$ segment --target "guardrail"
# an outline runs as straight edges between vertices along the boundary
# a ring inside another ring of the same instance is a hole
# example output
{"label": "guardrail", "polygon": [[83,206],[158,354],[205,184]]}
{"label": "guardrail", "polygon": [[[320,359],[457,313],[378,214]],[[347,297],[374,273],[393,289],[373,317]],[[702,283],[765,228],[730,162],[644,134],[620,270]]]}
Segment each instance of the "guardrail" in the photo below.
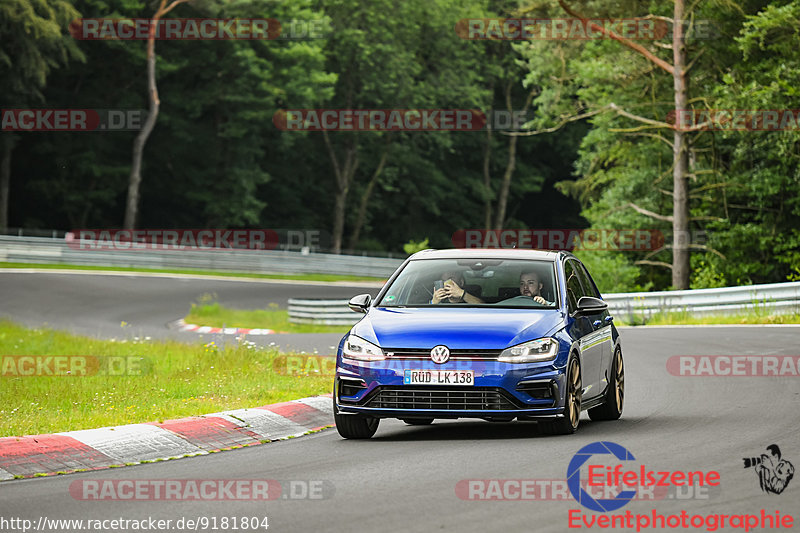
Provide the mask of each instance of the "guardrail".
{"label": "guardrail", "polygon": [[[639,323],[657,313],[668,312],[685,312],[699,316],[732,314],[737,312],[754,311],[765,314],[800,313],[800,282],[793,282],[724,288],[638,293],[612,293],[604,295],[603,299],[608,303],[610,313],[629,323]],[[346,300],[323,300],[289,299],[289,320],[296,323],[339,324],[355,324],[363,315],[350,311]]]}
{"label": "guardrail", "polygon": [[307,323],[327,325],[350,325],[354,324],[364,316],[360,313],[356,313],[349,309],[347,300],[307,299],[288,299],[288,306],[289,322],[294,323]]}
{"label": "guardrail", "polygon": [[747,311],[753,311],[766,314],[800,313],[800,282],[793,282],[733,287],[641,293],[619,293],[607,294],[602,297],[609,305],[610,312],[621,316],[628,322],[633,323],[642,318],[648,318],[657,313],[666,312],[686,312],[698,316],[721,315]]}
{"label": "guardrail", "polygon": [[369,277],[388,278],[403,261],[402,259],[270,250],[197,249],[177,250],[84,250],[71,248],[64,239],[0,235],[0,262],[63,264],[156,269],[189,269],[232,272],[328,274],[340,274]]}

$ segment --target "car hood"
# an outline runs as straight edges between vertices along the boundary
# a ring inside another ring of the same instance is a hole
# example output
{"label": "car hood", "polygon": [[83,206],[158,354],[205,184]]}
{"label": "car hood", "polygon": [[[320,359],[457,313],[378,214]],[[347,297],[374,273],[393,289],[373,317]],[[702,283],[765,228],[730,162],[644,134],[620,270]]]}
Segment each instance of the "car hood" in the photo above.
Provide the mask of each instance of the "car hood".
{"label": "car hood", "polygon": [[452,349],[501,349],[552,334],[563,323],[564,315],[558,310],[524,309],[435,308],[370,308],[368,314],[353,328],[352,333],[382,347],[393,348],[430,348],[443,343]]}

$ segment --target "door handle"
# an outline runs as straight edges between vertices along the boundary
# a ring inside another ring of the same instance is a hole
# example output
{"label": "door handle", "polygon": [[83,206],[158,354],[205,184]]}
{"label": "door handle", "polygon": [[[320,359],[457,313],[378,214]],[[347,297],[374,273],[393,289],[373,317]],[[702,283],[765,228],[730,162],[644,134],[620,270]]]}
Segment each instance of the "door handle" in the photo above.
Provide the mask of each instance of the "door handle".
{"label": "door handle", "polygon": [[594,328],[599,327],[600,327],[602,323],[600,320],[595,320],[592,324]]}
{"label": "door handle", "polygon": [[609,316],[605,317],[605,323],[610,323],[614,321],[613,316]]}

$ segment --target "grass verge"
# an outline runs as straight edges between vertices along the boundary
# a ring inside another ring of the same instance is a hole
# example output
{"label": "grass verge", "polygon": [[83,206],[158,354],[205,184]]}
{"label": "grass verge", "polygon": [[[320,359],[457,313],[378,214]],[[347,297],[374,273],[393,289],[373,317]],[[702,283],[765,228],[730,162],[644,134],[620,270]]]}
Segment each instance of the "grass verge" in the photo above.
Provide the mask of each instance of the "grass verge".
{"label": "grass verge", "polygon": [[295,333],[345,333],[350,330],[350,326],[332,326],[312,324],[295,324],[289,322],[288,311],[279,309],[276,304],[271,304],[268,309],[246,310],[231,309],[212,301],[214,295],[206,295],[201,298],[199,303],[193,303],[190,312],[184,319],[187,323],[215,327],[262,328],[275,330],[276,332]]}
{"label": "grass verge", "polygon": [[292,274],[233,272],[224,272],[204,270],[184,269],[153,269],[126,267],[114,267],[83,265],[0,262],[0,269],[5,268],[65,269],[76,270],[133,272],[202,275],[208,275],[232,277],[244,277],[266,279],[331,282],[344,281],[373,282],[384,282],[386,278],[363,277],[348,275],[326,274]]}
{"label": "grass verge", "polygon": [[729,315],[711,316],[695,316],[688,312],[677,312],[657,313],[647,319],[641,316],[628,317],[615,316],[615,324],[622,326],[663,325],[723,325],[728,324],[732,325],[741,324],[800,324],[800,314],[769,314],[756,309],[749,313],[742,313]]}
{"label": "grass verge", "polygon": [[[142,422],[153,422],[231,409],[253,407],[330,392],[333,384],[330,377],[303,374],[291,376],[274,373],[272,363],[278,354],[276,350],[259,348],[247,341],[225,347],[214,344],[189,344],[174,342],[147,342],[134,339],[115,341],[100,340],[47,329],[28,329],[7,321],[0,321],[0,436],[16,436],[83,429]],[[55,356],[66,355],[103,356],[125,361],[128,366],[90,376],[13,376],[13,370],[22,368],[11,355]]]}

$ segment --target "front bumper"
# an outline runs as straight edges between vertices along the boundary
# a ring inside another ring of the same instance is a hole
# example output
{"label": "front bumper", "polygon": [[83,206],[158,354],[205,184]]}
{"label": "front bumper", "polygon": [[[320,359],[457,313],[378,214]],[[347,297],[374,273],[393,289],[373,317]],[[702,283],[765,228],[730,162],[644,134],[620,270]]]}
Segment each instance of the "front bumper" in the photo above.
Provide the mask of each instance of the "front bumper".
{"label": "front bumper", "polygon": [[[383,418],[480,418],[484,419],[537,418],[563,416],[563,395],[565,380],[563,369],[556,368],[553,361],[520,365],[493,361],[453,361],[443,364],[435,364],[430,361],[414,360],[367,362],[351,362],[340,358],[337,367],[334,398],[336,411],[340,414],[360,414]],[[472,370],[474,374],[474,385],[464,386],[431,385],[404,385],[403,380],[405,370]]]}

